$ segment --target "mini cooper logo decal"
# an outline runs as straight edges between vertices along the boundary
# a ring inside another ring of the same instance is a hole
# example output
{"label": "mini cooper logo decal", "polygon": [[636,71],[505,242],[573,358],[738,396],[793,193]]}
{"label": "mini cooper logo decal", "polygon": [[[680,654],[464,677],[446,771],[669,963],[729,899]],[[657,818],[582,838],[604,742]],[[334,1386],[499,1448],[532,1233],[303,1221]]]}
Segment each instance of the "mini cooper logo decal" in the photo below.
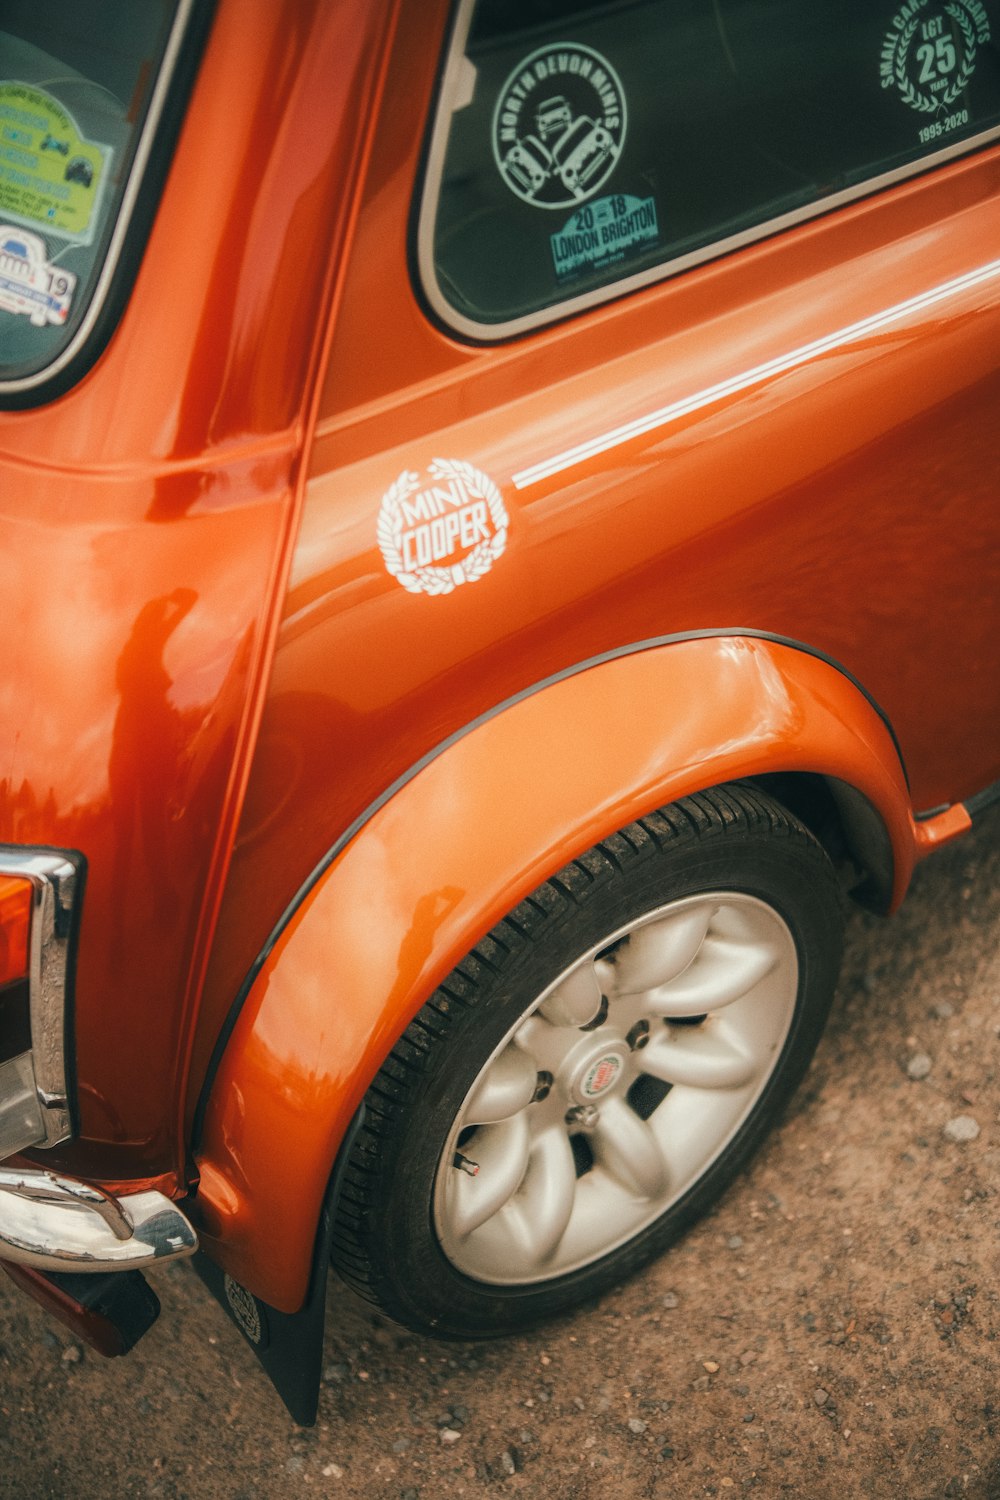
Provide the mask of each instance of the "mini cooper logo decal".
{"label": "mini cooper logo decal", "polygon": [[226,1298],[236,1323],[249,1341],[256,1346],[261,1345],[264,1332],[261,1316],[261,1312],[255,1297],[227,1273],[224,1280]]}
{"label": "mini cooper logo decal", "polygon": [[584,1077],[581,1086],[581,1092],[587,1098],[596,1098],[603,1094],[614,1084],[622,1070],[623,1064],[619,1054],[611,1053],[600,1058],[589,1070]]}
{"label": "mini cooper logo decal", "polygon": [[623,148],[627,119],[625,94],[615,70],[601,54],[577,43],[559,43],[534,51],[515,68],[502,88],[493,117],[492,142],[496,165],[508,187],[525,202],[548,210],[577,206],[594,195],[611,175]]}
{"label": "mini cooper logo decal", "polygon": [[435,458],[424,475],[411,471],[402,472],[382,497],[377,526],[377,540],[387,569],[409,592],[436,595],[450,593],[459,585],[476,581],[488,573],[506,547],[509,518],[498,486],[484,473],[466,461]]}
{"label": "mini cooper logo decal", "polygon": [[[883,44],[880,73],[883,90],[895,86],[904,102],[917,112],[939,116],[957,100],[970,81],[977,64],[979,48],[990,40],[990,23],[980,0],[907,0],[895,17]],[[964,110],[921,131],[922,142],[969,122],[968,111]]]}

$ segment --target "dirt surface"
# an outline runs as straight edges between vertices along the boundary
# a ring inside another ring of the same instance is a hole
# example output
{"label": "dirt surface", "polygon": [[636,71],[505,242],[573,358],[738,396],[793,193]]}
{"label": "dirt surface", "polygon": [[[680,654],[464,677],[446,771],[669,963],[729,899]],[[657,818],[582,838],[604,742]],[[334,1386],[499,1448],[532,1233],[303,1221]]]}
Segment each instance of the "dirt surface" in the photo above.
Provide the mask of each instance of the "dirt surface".
{"label": "dirt surface", "polygon": [[164,1315],[132,1356],[112,1363],[90,1354],[0,1276],[0,1495],[20,1497],[282,1497],[321,1494],[352,1500],[419,1500],[520,1494],[549,1500],[683,1500],[696,1496],[902,1497],[911,1500],[1000,1498],[1000,818],[996,809],[971,836],[921,868],[903,912],[890,923],[853,915],[839,999],[815,1063],[785,1121],[740,1183],[679,1248],[600,1303],[525,1337],[490,1345],[436,1344],[389,1326],[334,1282],[330,1291],[325,1375],[318,1427],[304,1432],[292,1426],[249,1352],[186,1266],[156,1276]]}

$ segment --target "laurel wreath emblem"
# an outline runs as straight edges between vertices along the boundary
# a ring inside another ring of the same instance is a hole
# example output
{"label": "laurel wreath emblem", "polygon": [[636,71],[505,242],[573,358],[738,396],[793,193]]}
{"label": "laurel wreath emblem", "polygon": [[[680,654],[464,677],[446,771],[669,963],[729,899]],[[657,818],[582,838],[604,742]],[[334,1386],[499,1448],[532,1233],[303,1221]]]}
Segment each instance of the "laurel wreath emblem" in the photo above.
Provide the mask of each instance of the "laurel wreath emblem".
{"label": "laurel wreath emblem", "polygon": [[894,63],[894,77],[904,102],[919,112],[936,113],[952,104],[967,85],[975,69],[977,60],[977,41],[975,31],[966,7],[955,0],[946,0],[943,9],[955,22],[961,32],[965,46],[963,62],[949,88],[936,97],[925,92],[914,85],[908,75],[909,48],[921,19],[920,13],[914,15],[901,32],[897,40]]}
{"label": "laurel wreath emblem", "polygon": [[405,469],[388,488],[382,498],[376,529],[377,540],[388,571],[410,592],[443,595],[464,583],[476,581],[489,571],[506,548],[509,519],[499,488],[487,475],[467,461],[435,458],[428,467],[430,477],[444,482],[459,481],[470,496],[486,502],[494,530],[491,538],[478,542],[460,562],[443,566],[434,565],[406,568],[402,548],[405,529],[402,502],[422,488],[423,476]]}

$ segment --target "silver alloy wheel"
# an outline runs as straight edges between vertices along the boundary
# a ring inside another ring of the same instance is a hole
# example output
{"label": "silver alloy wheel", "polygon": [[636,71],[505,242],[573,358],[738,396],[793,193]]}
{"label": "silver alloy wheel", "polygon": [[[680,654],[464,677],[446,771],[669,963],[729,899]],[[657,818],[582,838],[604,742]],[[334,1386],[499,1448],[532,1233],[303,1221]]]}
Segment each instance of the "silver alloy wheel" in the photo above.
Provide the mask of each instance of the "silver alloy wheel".
{"label": "silver alloy wheel", "polygon": [[719,890],[669,903],[607,937],[570,967],[513,1026],[485,1064],[463,1101],[439,1161],[434,1190],[434,1228],[444,1253],[459,1271],[480,1282],[505,1286],[541,1282],[588,1265],[630,1240],[686,1193],[725,1149],[761,1095],[778,1061],[794,1015],[800,972],[795,944],[787,925],[771,905],[745,894]]}

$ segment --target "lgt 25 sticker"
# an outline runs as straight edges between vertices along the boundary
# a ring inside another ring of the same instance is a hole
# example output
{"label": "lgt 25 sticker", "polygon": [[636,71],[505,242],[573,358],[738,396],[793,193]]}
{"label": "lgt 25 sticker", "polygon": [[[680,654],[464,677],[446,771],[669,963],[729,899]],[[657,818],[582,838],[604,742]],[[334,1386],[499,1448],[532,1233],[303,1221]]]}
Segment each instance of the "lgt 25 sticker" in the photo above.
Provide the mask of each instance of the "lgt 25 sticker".
{"label": "lgt 25 sticker", "polygon": [[482,578],[505,551],[509,519],[499,488],[484,472],[464,460],[435,458],[424,474],[404,469],[382,497],[377,525],[377,539],[387,569],[409,592],[441,595]]}
{"label": "lgt 25 sticker", "polygon": [[497,167],[509,189],[527,203],[547,209],[572,207],[592,197],[611,176],[623,148],[627,122],[626,100],[621,82],[610,62],[592,49],[575,43],[560,43],[541,48],[527,56],[509,76],[499,96],[493,117],[492,144]]}
{"label": "lgt 25 sticker", "polygon": [[938,117],[919,132],[922,143],[969,122],[968,109],[951,110],[971,80],[977,65],[980,50],[990,39],[990,23],[980,0],[907,0],[895,17],[883,44],[880,73],[883,89],[895,88],[903,102],[917,112]]}

